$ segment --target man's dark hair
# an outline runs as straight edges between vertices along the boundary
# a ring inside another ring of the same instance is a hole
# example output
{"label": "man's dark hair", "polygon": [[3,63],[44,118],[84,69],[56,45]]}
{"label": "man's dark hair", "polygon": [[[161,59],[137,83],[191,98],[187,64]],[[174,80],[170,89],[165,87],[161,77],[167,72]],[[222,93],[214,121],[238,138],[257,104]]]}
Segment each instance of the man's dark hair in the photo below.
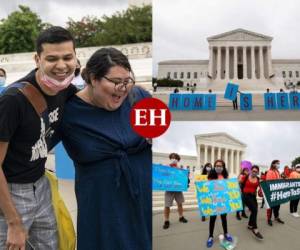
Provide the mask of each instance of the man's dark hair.
{"label": "man's dark hair", "polygon": [[36,50],[38,55],[40,55],[43,50],[43,49],[42,45],[46,43],[54,44],[57,43],[61,43],[65,42],[70,41],[73,43],[73,47],[75,51],[75,41],[73,37],[69,31],[59,26],[53,26],[41,32],[38,37],[36,41]]}
{"label": "man's dark hair", "polygon": [[6,71],[2,68],[0,68],[0,71],[2,71],[4,75],[5,78],[6,76]]}

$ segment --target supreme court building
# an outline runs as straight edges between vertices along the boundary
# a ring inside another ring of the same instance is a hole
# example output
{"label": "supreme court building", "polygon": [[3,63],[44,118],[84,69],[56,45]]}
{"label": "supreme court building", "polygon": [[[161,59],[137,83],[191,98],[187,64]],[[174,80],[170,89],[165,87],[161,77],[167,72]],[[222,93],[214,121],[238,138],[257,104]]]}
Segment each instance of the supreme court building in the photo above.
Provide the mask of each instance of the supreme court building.
{"label": "supreme court building", "polygon": [[[179,164],[179,166],[185,169],[190,169],[191,172],[198,171],[202,171],[202,167],[208,162],[212,164],[218,159],[224,160],[228,173],[232,176],[236,176],[239,174],[241,161],[244,160],[247,145],[232,136],[228,134],[223,132],[213,133],[195,135],[196,148],[196,152],[197,152],[195,156],[187,155],[183,155],[179,152],[177,152],[181,157]],[[166,165],[170,165],[169,153],[153,152],[153,163]]]}
{"label": "supreme court building", "polygon": [[209,60],[175,60],[158,62],[158,79],[164,78],[177,79],[182,80],[185,85],[190,85],[197,84],[197,88],[204,89],[210,88],[218,90],[223,89],[228,81],[239,83],[241,90],[259,90],[283,88],[288,85],[300,83],[300,59],[272,59],[272,37],[265,35],[242,29],[237,29],[228,32],[213,36],[207,38],[209,51]]}

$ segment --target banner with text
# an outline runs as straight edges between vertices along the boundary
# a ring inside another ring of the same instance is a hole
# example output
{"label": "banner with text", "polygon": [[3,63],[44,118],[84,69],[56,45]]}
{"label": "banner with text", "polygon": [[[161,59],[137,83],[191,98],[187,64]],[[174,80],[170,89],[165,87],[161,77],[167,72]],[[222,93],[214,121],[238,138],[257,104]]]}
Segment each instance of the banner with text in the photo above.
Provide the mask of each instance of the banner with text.
{"label": "banner with text", "polygon": [[265,200],[266,203],[268,208],[276,206],[291,201],[289,200],[300,199],[300,179],[280,179],[278,180],[274,180],[264,181],[260,184],[262,189]]}
{"label": "banner with text", "polygon": [[155,191],[187,191],[188,187],[188,170],[175,168],[158,164],[153,164],[152,173],[152,189]]}
{"label": "banner with text", "polygon": [[237,178],[231,178],[233,179],[203,181],[195,182],[198,204],[198,205],[201,216],[207,216],[218,215],[226,213],[231,213],[237,211],[242,210],[242,205],[240,189]]}

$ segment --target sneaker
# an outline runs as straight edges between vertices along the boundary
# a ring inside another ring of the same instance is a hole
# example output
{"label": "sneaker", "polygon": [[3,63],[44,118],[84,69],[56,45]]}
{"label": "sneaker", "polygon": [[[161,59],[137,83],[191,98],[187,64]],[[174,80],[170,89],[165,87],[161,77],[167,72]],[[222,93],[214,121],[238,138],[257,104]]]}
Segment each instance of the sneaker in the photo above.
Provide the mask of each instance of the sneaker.
{"label": "sneaker", "polygon": [[229,242],[233,242],[233,240],[232,236],[228,233],[226,234],[225,235],[225,239]]}
{"label": "sneaker", "polygon": [[182,216],[182,217],[179,218],[179,222],[186,223],[188,222],[188,220]]}
{"label": "sneaker", "polygon": [[292,216],[296,218],[299,218],[300,216],[297,212],[293,213],[292,212]]}
{"label": "sneaker", "polygon": [[263,240],[263,236],[260,234],[261,233],[257,231],[256,234],[254,230],[252,230],[253,235],[259,240]]}
{"label": "sneaker", "polygon": [[211,248],[213,246],[214,240],[213,242],[213,237],[209,237],[207,241],[207,248]]}
{"label": "sneaker", "polygon": [[283,221],[279,218],[274,219],[279,223],[282,224],[284,224],[284,221]]}
{"label": "sneaker", "polygon": [[253,227],[248,225],[248,227],[246,227],[250,230],[253,230]]}
{"label": "sneaker", "polygon": [[239,215],[241,214],[237,214],[236,216],[237,220],[242,220],[241,216]]}
{"label": "sneaker", "polygon": [[269,226],[272,226],[273,225],[272,220],[269,219],[267,222]]}
{"label": "sneaker", "polygon": [[163,227],[163,229],[168,229],[170,225],[170,222],[169,221],[165,221]]}

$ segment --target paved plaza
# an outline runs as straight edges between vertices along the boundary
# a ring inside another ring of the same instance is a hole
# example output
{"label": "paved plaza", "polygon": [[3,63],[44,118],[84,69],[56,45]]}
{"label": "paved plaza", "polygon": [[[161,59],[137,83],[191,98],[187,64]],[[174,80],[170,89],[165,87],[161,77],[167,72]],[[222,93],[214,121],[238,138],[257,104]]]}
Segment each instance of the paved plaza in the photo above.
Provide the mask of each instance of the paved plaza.
{"label": "paved plaza", "polygon": [[[300,250],[300,218],[296,219],[289,214],[289,208],[287,203],[281,207],[280,216],[286,223],[283,225],[274,222],[272,228],[266,224],[266,210],[259,208],[258,221],[258,227],[264,237],[264,241],[259,241],[255,239],[247,228],[248,219],[243,219],[239,221],[235,218],[234,214],[228,215],[228,229],[230,233],[238,238],[237,250]],[[163,221],[163,214],[161,213],[153,215],[153,250],[202,250],[206,249],[206,242],[208,235],[209,219],[202,223],[198,210],[184,212],[184,216],[190,221],[187,224],[179,223],[177,214],[175,211],[171,213],[170,220],[170,228],[166,230],[162,229]],[[215,243],[211,250],[221,249],[218,240],[216,239],[218,235],[222,233],[222,228],[220,220],[218,216],[215,229]]]}

